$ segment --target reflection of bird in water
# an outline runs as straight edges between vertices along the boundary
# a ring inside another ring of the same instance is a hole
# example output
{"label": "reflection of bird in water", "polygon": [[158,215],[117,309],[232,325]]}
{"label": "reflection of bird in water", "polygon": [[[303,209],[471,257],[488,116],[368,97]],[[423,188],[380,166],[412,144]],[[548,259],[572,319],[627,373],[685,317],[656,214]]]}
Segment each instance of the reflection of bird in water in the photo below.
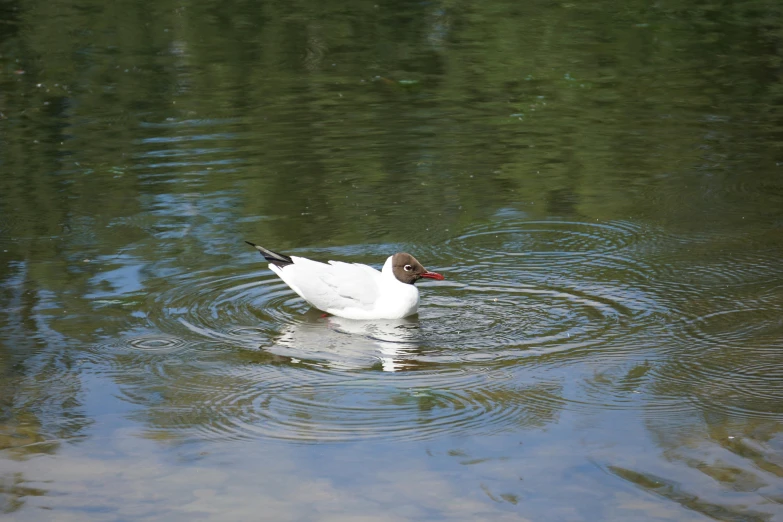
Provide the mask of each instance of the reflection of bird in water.
{"label": "reflection of bird in water", "polygon": [[394,320],[360,321],[346,319],[332,316],[323,318],[318,310],[314,309],[301,317],[301,321],[285,325],[281,331],[273,346],[264,349],[278,356],[288,356],[293,364],[303,361],[314,364],[324,364],[337,369],[356,369],[376,367],[379,360],[382,371],[412,370],[422,365],[413,358],[420,347],[420,332],[418,319],[411,318]]}

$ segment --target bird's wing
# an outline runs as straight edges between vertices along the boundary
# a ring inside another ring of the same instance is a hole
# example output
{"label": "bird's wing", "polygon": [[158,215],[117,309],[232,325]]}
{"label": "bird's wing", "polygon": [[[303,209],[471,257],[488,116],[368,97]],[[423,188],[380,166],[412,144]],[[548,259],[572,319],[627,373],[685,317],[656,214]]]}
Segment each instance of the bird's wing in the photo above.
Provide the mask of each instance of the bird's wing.
{"label": "bird's wing", "polygon": [[271,264],[269,268],[274,271],[298,294],[316,308],[326,311],[337,311],[351,308],[372,309],[379,296],[379,286],[380,272],[366,265],[331,261],[327,264],[292,256],[293,264],[281,268]]}

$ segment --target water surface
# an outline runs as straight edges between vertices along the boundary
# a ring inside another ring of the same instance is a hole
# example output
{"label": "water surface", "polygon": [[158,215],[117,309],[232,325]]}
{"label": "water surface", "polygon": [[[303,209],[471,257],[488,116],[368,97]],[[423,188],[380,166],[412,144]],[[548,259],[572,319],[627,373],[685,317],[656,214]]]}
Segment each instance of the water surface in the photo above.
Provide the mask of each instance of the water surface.
{"label": "water surface", "polygon": [[[662,4],[422,3],[111,4],[9,2],[0,8],[0,511],[9,520],[455,520],[783,520],[783,173],[780,72],[783,19],[777,6],[756,2],[732,6]],[[381,265],[389,254],[407,250],[447,280],[421,284],[421,313],[405,320],[360,322],[322,316],[285,287],[244,239],[293,255]]]}

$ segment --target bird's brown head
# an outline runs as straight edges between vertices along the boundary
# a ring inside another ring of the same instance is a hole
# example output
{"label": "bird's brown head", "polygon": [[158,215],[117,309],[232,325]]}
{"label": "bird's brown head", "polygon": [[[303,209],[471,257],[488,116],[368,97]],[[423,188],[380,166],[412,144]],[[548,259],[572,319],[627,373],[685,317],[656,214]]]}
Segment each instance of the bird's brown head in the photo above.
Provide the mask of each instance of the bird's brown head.
{"label": "bird's brown head", "polygon": [[408,284],[413,284],[418,280],[422,278],[427,278],[439,280],[445,279],[441,274],[427,271],[413,256],[407,253],[396,253],[392,258],[392,262],[393,274],[400,282]]}

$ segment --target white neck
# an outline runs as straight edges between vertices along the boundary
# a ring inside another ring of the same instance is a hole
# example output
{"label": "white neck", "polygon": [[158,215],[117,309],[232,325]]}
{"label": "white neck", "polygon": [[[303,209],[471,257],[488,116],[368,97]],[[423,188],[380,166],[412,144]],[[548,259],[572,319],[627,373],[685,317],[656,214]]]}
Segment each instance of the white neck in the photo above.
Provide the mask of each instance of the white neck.
{"label": "white neck", "polygon": [[393,256],[389,256],[384,264],[381,272],[385,276],[390,277],[397,281],[397,280],[393,272],[393,267],[392,262]]}
{"label": "white neck", "polygon": [[384,317],[393,318],[400,318],[408,316],[417,312],[419,301],[419,293],[415,285],[403,283],[397,279],[393,272],[392,255],[386,261],[382,269],[382,275],[380,283],[382,296],[376,306],[380,309],[384,309]]}

